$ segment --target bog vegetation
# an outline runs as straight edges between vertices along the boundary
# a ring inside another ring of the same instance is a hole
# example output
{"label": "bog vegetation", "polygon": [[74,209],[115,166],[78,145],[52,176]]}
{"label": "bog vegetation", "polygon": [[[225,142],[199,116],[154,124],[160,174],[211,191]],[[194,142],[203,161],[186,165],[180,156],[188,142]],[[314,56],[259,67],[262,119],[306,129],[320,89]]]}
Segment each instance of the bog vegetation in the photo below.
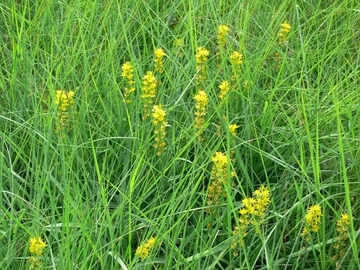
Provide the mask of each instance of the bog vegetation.
{"label": "bog vegetation", "polygon": [[359,77],[360,11],[355,1],[269,1],[137,1],[94,0],[53,1],[4,1],[0,6],[0,63],[0,269],[359,269],[360,165],[360,105]]}

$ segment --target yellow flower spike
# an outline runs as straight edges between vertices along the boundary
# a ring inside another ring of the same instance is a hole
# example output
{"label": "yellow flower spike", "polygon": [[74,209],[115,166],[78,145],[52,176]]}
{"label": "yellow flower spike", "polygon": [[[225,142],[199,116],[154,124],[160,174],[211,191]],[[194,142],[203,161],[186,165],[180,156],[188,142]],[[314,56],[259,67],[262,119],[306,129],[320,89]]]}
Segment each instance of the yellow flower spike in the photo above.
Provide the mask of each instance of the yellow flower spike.
{"label": "yellow flower spike", "polygon": [[29,269],[36,269],[34,270],[42,269],[42,263],[41,259],[37,256],[30,256],[28,260],[28,263]]}
{"label": "yellow flower spike", "polygon": [[132,81],[134,76],[134,69],[132,65],[128,60],[127,62],[125,62],[122,66],[122,73],[121,75],[124,79],[125,77],[128,81]]}
{"label": "yellow flower spike", "polygon": [[194,96],[194,99],[196,103],[195,106],[195,128],[199,130],[199,134],[200,140],[205,124],[205,120],[207,108],[209,101],[209,100],[205,91],[199,91],[197,95]]}
{"label": "yellow flower spike", "polygon": [[[213,165],[212,167],[210,181],[211,179],[211,183],[208,188],[207,201],[207,206],[215,206],[221,204],[221,198],[226,197],[226,191],[225,193],[224,183],[226,183],[228,174],[228,163],[230,162],[228,158],[224,153],[220,152],[216,152],[212,158]],[[213,208],[207,208],[205,212],[214,214],[216,216],[217,212],[217,208],[215,207]],[[235,177],[235,172],[231,172],[230,175],[231,178]]]}
{"label": "yellow flower spike", "polygon": [[288,44],[287,43],[287,37],[291,29],[291,25],[286,21],[280,25],[280,29],[278,33],[278,40],[279,44],[284,45]]}
{"label": "yellow flower spike", "polygon": [[163,49],[161,48],[159,48],[154,51],[154,68],[156,72],[162,73],[163,71],[164,62],[163,61],[163,57],[166,56],[166,55]]}
{"label": "yellow flower spike", "polygon": [[341,219],[338,219],[336,223],[336,227],[337,235],[335,239],[336,240],[333,246],[337,254],[331,258],[335,261],[341,260],[345,256],[346,252],[347,246],[349,243],[349,234],[350,220],[350,216],[347,214],[342,214],[340,218]]}
{"label": "yellow flower spike", "polygon": [[131,63],[128,61],[129,62],[125,62],[122,66],[122,72],[121,76],[125,79],[126,83],[126,87],[124,89],[124,102],[129,103],[131,102],[131,97],[130,99],[131,94],[135,91],[134,83],[134,69]]}
{"label": "yellow flower spike", "polygon": [[239,69],[240,69],[240,66],[243,62],[243,56],[240,52],[236,51],[234,51],[230,56],[230,63],[235,67]]}
{"label": "yellow flower spike", "polygon": [[219,25],[218,28],[217,36],[218,40],[219,47],[223,48],[226,44],[226,41],[227,37],[229,34],[229,27],[225,25]]}
{"label": "yellow flower spike", "polygon": [[316,233],[319,229],[319,225],[321,222],[321,218],[322,214],[321,207],[319,204],[315,204],[317,205],[310,206],[308,210],[307,211],[305,218],[305,225],[301,234],[307,241],[309,240],[308,233],[312,232]]}
{"label": "yellow flower spike", "polygon": [[156,237],[153,237],[140,244],[141,245],[137,247],[135,255],[136,254],[137,256],[138,254],[141,259],[141,260],[145,260],[149,255],[151,251],[155,245],[156,241]]}
{"label": "yellow flower spike", "polygon": [[232,66],[232,78],[231,80],[233,85],[239,78],[239,76],[241,72],[241,65],[243,62],[243,56],[240,52],[236,51],[233,51],[231,55],[229,56],[229,60]]}
{"label": "yellow flower spike", "polygon": [[201,89],[202,91],[202,85],[205,81],[206,77],[206,62],[208,59],[210,52],[206,49],[202,47],[198,47],[196,50],[196,56],[195,54],[196,64],[196,69],[197,73],[196,78],[196,84],[198,87],[200,92]]}
{"label": "yellow flower spike", "polygon": [[166,120],[165,122],[166,113],[164,109],[162,109],[161,105],[154,105],[153,108],[153,114],[152,114],[154,129],[155,139],[154,137],[155,144],[154,142],[154,147],[157,151],[157,155],[162,155],[164,151],[166,144],[165,139],[166,133],[165,128],[167,124]]}
{"label": "yellow flower spike", "polygon": [[34,236],[36,237],[31,237],[29,242],[29,251],[31,254],[39,256],[43,254],[43,252],[47,245],[42,239],[40,236]]}
{"label": "yellow flower spike", "polygon": [[254,190],[253,197],[244,198],[242,201],[242,206],[239,211],[240,216],[239,221],[242,235],[244,236],[247,234],[247,230],[250,225],[254,225],[258,226],[263,222],[267,208],[270,203],[270,192],[269,188],[262,185],[255,191]]}
{"label": "yellow flower spike", "polygon": [[154,100],[156,96],[157,80],[155,76],[152,71],[148,71],[143,77],[142,82],[142,92],[141,97],[143,101],[144,119],[145,119],[150,116],[152,105],[153,107]]}
{"label": "yellow flower spike", "polygon": [[235,124],[230,124],[229,127],[229,132],[234,135],[237,135],[236,129],[240,126],[238,126]]}
{"label": "yellow flower spike", "polygon": [[55,90],[55,100],[54,102],[57,107],[56,106],[57,112],[57,119],[54,132],[57,133],[62,133],[61,136],[63,137],[66,135],[62,132],[68,131],[72,128],[69,123],[70,118],[69,120],[70,112],[74,106],[74,95],[75,95],[74,91]]}
{"label": "yellow flower spike", "polygon": [[225,100],[227,96],[230,91],[230,84],[229,82],[225,80],[226,81],[222,81],[219,86],[220,92],[219,96],[220,100],[224,101]]}

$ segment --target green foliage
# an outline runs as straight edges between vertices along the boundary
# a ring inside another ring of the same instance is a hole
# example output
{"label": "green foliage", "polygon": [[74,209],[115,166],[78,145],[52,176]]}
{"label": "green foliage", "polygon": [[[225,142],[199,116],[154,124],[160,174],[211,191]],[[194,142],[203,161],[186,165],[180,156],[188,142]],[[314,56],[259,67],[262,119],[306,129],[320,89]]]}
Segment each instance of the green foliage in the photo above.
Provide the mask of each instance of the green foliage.
{"label": "green foliage", "polygon": [[[28,269],[30,264],[48,269],[359,269],[359,245],[360,187],[359,126],[360,120],[359,70],[360,17],[356,1],[302,1],[297,4],[292,1],[163,1],[82,1],[6,1],[0,4],[0,245],[0,269]],[[164,152],[159,156],[153,146],[156,136],[151,118],[144,118],[142,94],[142,78],[149,71],[153,71],[158,81],[154,103],[166,111]],[[269,188],[270,202],[260,222],[249,221],[246,237],[241,236],[239,210],[244,208],[242,201],[263,185]],[[212,157],[219,151],[229,160],[216,178],[225,196],[216,196],[216,216],[210,209],[208,193],[212,183]],[[66,109],[67,130],[61,135],[56,130],[59,124],[59,104],[55,102],[57,90],[72,94],[71,109]],[[321,205],[319,229],[302,238],[306,227],[305,216],[311,205]],[[206,109],[201,111],[201,128],[194,128],[196,106],[194,98],[201,86],[208,99]],[[29,251],[29,240],[40,236],[45,250],[33,260]],[[209,49],[208,59],[198,68],[195,57],[198,47]],[[166,55],[157,63],[163,65],[160,73],[154,69],[154,51],[161,48]],[[128,81],[123,77],[122,65],[130,61],[135,75]],[[232,64],[229,57],[235,51],[242,53],[237,65]],[[219,84],[229,82],[230,88],[220,96]],[[280,30],[286,20],[292,29]],[[340,229],[338,219],[349,217]],[[219,25],[226,33],[218,40]],[[124,98],[126,87],[130,88],[129,97]],[[237,133],[229,130],[229,125],[235,125]],[[340,250],[339,239],[347,240]]]}

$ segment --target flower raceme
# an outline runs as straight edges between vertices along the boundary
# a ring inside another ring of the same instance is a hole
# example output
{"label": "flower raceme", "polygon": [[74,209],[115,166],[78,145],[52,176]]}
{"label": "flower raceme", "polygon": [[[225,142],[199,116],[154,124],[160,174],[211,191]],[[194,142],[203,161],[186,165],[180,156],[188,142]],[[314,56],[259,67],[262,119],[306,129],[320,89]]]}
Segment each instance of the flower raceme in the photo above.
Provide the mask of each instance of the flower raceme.
{"label": "flower raceme", "polygon": [[31,254],[31,255],[28,260],[28,265],[29,269],[42,269],[42,261],[40,256],[44,253],[44,249],[45,249],[47,245],[46,242],[44,242],[40,236],[33,236],[35,237],[31,237],[29,241],[29,251]]}
{"label": "flower raceme", "polygon": [[232,83],[240,78],[239,77],[239,76],[241,72],[241,65],[243,62],[243,56],[240,52],[236,51],[233,51],[229,57],[229,60],[232,66]]}
{"label": "flower raceme", "polygon": [[219,25],[218,28],[217,34],[218,44],[220,48],[222,48],[226,45],[226,41],[227,37],[229,34],[229,27],[225,25]]}
{"label": "flower raceme", "polygon": [[55,103],[57,106],[57,110],[60,112],[65,112],[69,110],[74,104],[74,100],[73,98],[75,93],[73,92],[75,91],[69,91],[67,92],[63,90],[56,90],[55,95]]}
{"label": "flower raceme", "polygon": [[348,245],[349,239],[350,215],[346,214],[342,214],[340,219],[337,220],[336,227],[337,235],[335,243],[333,244],[334,250],[335,248],[336,254],[331,258],[335,261],[339,260],[345,257],[346,251],[346,246]]}
{"label": "flower raceme", "polygon": [[199,134],[200,140],[205,124],[205,120],[207,108],[209,101],[208,97],[205,91],[199,91],[197,95],[194,96],[194,99],[196,103],[195,108],[195,129],[199,130]]}
{"label": "flower raceme", "polygon": [[70,120],[70,112],[74,106],[74,95],[75,95],[74,91],[73,91],[56,90],[55,95],[55,99],[54,103],[55,103],[57,111],[57,119],[55,129],[55,133],[62,133],[62,137],[66,136],[63,132],[67,131],[71,129]]}
{"label": "flower raceme", "polygon": [[155,71],[160,72],[158,73],[163,73],[163,65],[164,67],[163,57],[166,56],[166,55],[163,49],[161,48],[159,48],[154,51],[154,67]]}
{"label": "flower raceme", "polygon": [[230,91],[230,83],[227,81],[225,80],[221,82],[219,86],[220,92],[219,97],[221,101],[225,101]]}
{"label": "flower raceme", "polygon": [[238,51],[234,51],[230,56],[229,58],[230,62],[236,69],[240,69],[240,65],[241,65],[243,61],[242,58],[243,60],[243,55],[239,52]]}
{"label": "flower raceme", "polygon": [[308,233],[311,232],[318,232],[321,221],[322,212],[321,207],[319,204],[315,204],[317,205],[310,206],[308,210],[307,211],[305,218],[305,225],[302,231],[301,236],[305,237],[308,242],[309,240]]}
{"label": "flower raceme", "polygon": [[[236,226],[234,227],[233,234],[236,236],[231,246],[233,250],[235,250],[238,245],[243,245],[244,243],[243,239],[248,233],[248,229],[251,225],[255,226],[255,230],[259,235],[261,232],[259,227],[264,221],[266,211],[270,203],[271,199],[270,191],[268,187],[261,185],[258,189],[253,192],[253,196],[242,199],[242,205],[239,211],[239,219],[240,227]],[[239,254],[235,251],[234,251],[234,256]]]}
{"label": "flower raceme", "polygon": [[279,31],[278,34],[278,40],[279,44],[286,45],[287,43],[287,38],[289,33],[291,29],[291,25],[286,21],[279,26],[281,26]]}
{"label": "flower raceme", "polygon": [[[224,184],[226,183],[228,176],[228,170],[229,158],[224,153],[220,152],[216,152],[212,159],[213,164],[211,172],[211,178],[210,176],[211,183],[208,188],[207,203],[208,206],[215,206],[221,204],[221,198],[226,197],[226,193],[224,188]],[[216,213],[216,207],[213,211],[208,207],[205,212],[211,213],[209,212]],[[235,172],[231,172],[229,177],[233,178],[235,176]]]}
{"label": "flower raceme", "polygon": [[163,154],[166,145],[165,138],[166,133],[165,128],[167,124],[166,120],[165,122],[166,113],[164,109],[162,109],[161,105],[154,105],[153,108],[153,112],[152,116],[153,120],[155,140],[154,147],[157,151],[157,155],[159,155]]}
{"label": "flower raceme", "polygon": [[209,54],[210,52],[206,49],[202,47],[198,47],[196,50],[196,56],[195,54],[196,64],[196,69],[197,73],[196,78],[196,84],[198,87],[199,91],[202,90],[202,85],[205,81],[206,77],[206,62],[208,59]]}
{"label": "flower raceme", "polygon": [[132,64],[128,61],[129,62],[125,62],[122,66],[122,72],[121,76],[125,79],[126,83],[126,87],[124,89],[124,94],[123,92],[124,97],[124,101],[127,103],[130,103],[131,101],[131,97],[130,99],[131,94],[135,91],[134,82],[134,69]]}
{"label": "flower raceme", "polygon": [[141,245],[137,247],[136,251],[136,255],[140,255],[139,256],[141,259],[142,260],[146,259],[149,255],[154,246],[156,241],[156,237],[151,237],[151,238],[144,242],[140,244]]}
{"label": "flower raceme", "polygon": [[153,107],[154,100],[156,96],[157,80],[155,76],[152,71],[148,71],[143,77],[142,82],[142,92],[141,97],[143,101],[144,119],[145,119],[150,116],[152,105]]}
{"label": "flower raceme", "polygon": [[239,220],[242,234],[245,235],[247,234],[247,229],[249,225],[258,225],[262,223],[268,206],[270,203],[270,193],[269,188],[262,185],[258,189],[253,192],[253,197],[245,198],[242,201],[242,206],[239,211],[240,216]]}
{"label": "flower raceme", "polygon": [[240,126],[238,126],[235,124],[230,124],[229,127],[229,132],[233,135],[237,135],[236,129]]}
{"label": "flower raceme", "polygon": [[41,237],[37,236],[33,237],[31,237],[29,242],[29,252],[34,255],[39,256],[43,254],[43,252],[47,245],[42,239]]}

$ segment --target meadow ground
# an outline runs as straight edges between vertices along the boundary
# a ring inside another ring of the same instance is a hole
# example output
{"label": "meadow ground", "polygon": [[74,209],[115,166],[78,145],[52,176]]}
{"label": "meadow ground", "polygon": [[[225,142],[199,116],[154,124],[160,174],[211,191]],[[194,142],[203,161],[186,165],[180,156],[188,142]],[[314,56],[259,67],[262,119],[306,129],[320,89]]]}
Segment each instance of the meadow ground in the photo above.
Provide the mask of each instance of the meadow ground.
{"label": "meadow ground", "polygon": [[356,0],[319,1],[225,1],[181,0],[177,1],[77,0],[70,1],[4,0],[0,7],[0,269],[359,269],[360,185],[359,74],[360,10]]}

